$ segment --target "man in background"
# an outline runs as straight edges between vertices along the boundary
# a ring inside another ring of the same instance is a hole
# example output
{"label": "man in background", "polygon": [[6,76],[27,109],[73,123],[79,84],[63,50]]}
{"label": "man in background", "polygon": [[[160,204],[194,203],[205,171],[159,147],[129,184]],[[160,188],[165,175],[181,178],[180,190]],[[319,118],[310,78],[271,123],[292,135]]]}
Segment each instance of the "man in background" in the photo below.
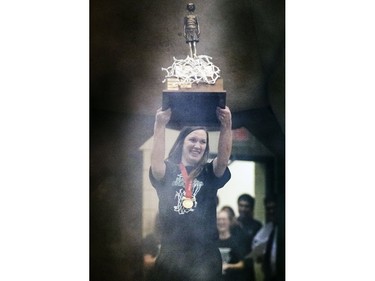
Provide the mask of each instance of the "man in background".
{"label": "man in background", "polygon": [[[262,228],[262,223],[259,221],[254,219],[253,214],[254,213],[255,199],[251,195],[247,194],[241,194],[237,200],[238,206],[239,217],[237,219],[241,229],[241,232],[236,235],[239,242],[242,246],[244,255],[247,256],[251,253],[253,240],[258,231]],[[255,274],[253,260],[252,258],[247,258],[244,260],[245,264],[245,269],[247,280],[255,281]]]}
{"label": "man in background", "polygon": [[269,196],[264,199],[264,204],[266,215],[266,223],[256,235],[253,240],[252,251],[251,255],[254,260],[262,264],[262,269],[264,276],[264,281],[277,281],[276,266],[276,254],[277,246],[276,241],[277,235],[276,212],[276,196]]}

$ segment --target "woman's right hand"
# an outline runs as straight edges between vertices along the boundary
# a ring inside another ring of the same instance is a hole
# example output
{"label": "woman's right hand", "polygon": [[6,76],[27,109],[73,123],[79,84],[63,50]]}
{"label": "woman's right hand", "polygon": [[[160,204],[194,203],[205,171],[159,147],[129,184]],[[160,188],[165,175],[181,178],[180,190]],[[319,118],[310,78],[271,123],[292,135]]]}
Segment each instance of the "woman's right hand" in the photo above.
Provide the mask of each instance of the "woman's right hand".
{"label": "woman's right hand", "polygon": [[171,115],[171,110],[169,107],[168,109],[163,111],[162,108],[159,108],[156,113],[156,115],[155,119],[156,125],[166,126],[170,119]]}

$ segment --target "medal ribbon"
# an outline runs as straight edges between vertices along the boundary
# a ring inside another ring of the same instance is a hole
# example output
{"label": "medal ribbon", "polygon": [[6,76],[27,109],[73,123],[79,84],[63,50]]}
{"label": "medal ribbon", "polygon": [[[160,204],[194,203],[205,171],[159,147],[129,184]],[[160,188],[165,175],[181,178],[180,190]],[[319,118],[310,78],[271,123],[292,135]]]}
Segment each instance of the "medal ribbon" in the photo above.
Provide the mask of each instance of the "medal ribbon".
{"label": "medal ribbon", "polygon": [[181,172],[185,183],[185,197],[191,199],[192,199],[192,179],[190,178],[189,177],[185,166],[181,163],[180,162],[179,167]]}

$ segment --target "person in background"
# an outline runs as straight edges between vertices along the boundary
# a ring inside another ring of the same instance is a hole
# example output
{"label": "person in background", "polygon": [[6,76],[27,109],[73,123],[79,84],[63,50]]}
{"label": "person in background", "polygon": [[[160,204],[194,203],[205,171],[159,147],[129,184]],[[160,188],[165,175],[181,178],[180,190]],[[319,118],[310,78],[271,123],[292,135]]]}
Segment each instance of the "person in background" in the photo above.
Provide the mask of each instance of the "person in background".
{"label": "person in background", "polygon": [[231,113],[228,107],[222,108],[217,107],[216,113],[220,126],[217,155],[212,161],[208,161],[209,149],[209,138],[208,131],[202,127],[186,127],[182,129],[166,160],[165,157],[165,130],[171,116],[171,109],[164,110],[159,109],[156,114],[154,127],[153,146],[151,154],[151,165],[149,174],[150,180],[157,193],[159,200],[159,214],[161,225],[161,248],[155,263],[155,280],[162,281],[217,281],[221,279],[222,267],[221,255],[217,246],[218,232],[216,223],[217,191],[227,183],[231,176],[228,165],[232,147],[232,124]]}
{"label": "person in background", "polygon": [[160,222],[158,214],[157,214],[155,218],[155,222],[154,231],[146,236],[143,240],[143,254],[144,276],[144,280],[147,281],[151,281],[153,280],[154,272],[154,267],[157,256],[159,255],[161,239],[160,226]]}
{"label": "person in background", "polygon": [[[237,219],[241,229],[241,234],[238,234],[237,237],[241,242],[244,251],[244,255],[247,256],[251,253],[252,247],[252,243],[253,239],[256,234],[262,227],[262,223],[254,218],[253,215],[255,203],[255,199],[251,195],[247,194],[241,194],[237,200],[238,206],[239,217]],[[245,258],[245,268],[246,276],[247,280],[253,281],[256,280],[254,266],[252,258]]]}
{"label": "person in background", "polygon": [[277,281],[276,262],[276,253],[277,247],[276,240],[277,234],[276,211],[276,196],[269,196],[264,199],[264,204],[266,216],[266,223],[260,230],[256,235],[253,240],[252,247],[252,251],[251,255],[255,261],[262,263],[262,269],[264,276],[264,281]]}
{"label": "person in background", "polygon": [[218,247],[222,255],[223,265],[223,281],[245,281],[244,271],[243,273],[244,266],[243,257],[241,249],[236,240],[231,234],[230,229],[230,218],[227,211],[221,210],[217,215],[217,226],[219,233]]}
{"label": "person in background", "polygon": [[230,223],[230,229],[231,235],[235,236],[236,237],[241,235],[241,230],[242,232],[240,225],[237,220],[233,208],[229,206],[223,206],[221,209],[221,211],[223,211],[227,212],[229,217]]}

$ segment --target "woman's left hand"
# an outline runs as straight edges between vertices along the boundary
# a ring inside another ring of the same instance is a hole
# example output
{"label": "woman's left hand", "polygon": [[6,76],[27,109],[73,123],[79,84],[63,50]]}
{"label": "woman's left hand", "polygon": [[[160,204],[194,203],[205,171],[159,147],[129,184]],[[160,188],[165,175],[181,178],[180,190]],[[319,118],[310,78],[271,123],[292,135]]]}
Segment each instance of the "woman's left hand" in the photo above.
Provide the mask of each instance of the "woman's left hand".
{"label": "woman's left hand", "polygon": [[224,108],[217,107],[216,111],[217,117],[220,122],[222,126],[227,127],[231,127],[232,119],[231,112],[228,106],[227,106]]}

